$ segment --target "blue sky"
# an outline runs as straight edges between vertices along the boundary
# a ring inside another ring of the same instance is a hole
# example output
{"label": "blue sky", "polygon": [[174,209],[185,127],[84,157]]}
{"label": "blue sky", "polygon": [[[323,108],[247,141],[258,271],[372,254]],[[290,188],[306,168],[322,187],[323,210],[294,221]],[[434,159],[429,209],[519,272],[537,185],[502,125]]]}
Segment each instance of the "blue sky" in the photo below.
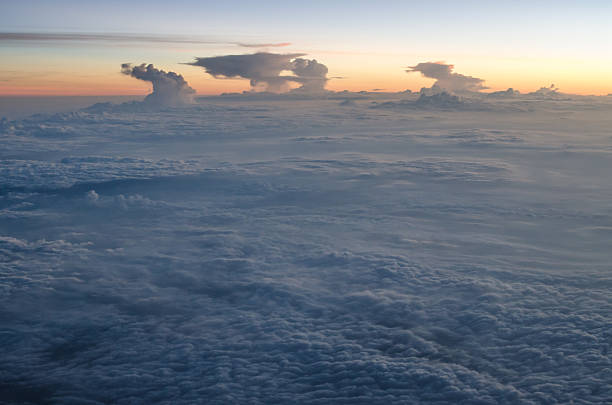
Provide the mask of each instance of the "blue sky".
{"label": "blue sky", "polygon": [[[235,1],[216,2],[187,0],[134,2],[116,1],[93,2],[68,0],[50,1],[7,2],[0,7],[0,25],[3,32],[55,32],[122,33],[189,36],[218,41],[292,42],[291,52],[304,52],[328,63],[331,72],[341,77],[360,78],[362,84],[373,83],[377,74],[382,77],[392,75],[399,89],[416,83],[400,83],[402,67],[426,60],[444,60],[473,75],[489,79],[491,87],[531,87],[543,81],[559,82],[571,90],[592,92],[600,87],[603,94],[612,90],[608,66],[612,61],[612,29],[609,23],[612,13],[612,3],[604,1],[466,2],[445,1],[427,2],[389,1],[383,2],[361,1],[301,1],[269,2]],[[146,56],[168,67],[180,69],[178,57],[165,54],[168,49],[159,49]],[[188,57],[240,52],[230,46],[194,50]],[[0,54],[12,60],[15,47],[0,44]],[[55,45],[47,44],[36,51],[31,49],[32,58]],[[58,47],[56,54],[72,54],[74,50]],[[86,52],[79,50],[80,60],[87,57]]]}

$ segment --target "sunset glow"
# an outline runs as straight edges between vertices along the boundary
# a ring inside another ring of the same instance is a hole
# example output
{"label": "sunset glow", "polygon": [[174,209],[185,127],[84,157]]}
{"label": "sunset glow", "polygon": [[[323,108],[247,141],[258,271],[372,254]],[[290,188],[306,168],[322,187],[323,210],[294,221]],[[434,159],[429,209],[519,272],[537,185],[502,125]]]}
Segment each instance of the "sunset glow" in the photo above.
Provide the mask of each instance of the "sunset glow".
{"label": "sunset glow", "polygon": [[[307,10],[291,0],[282,8],[245,2],[235,8],[218,7],[213,10],[205,2],[177,1],[172,8],[162,2],[153,1],[150,8],[143,10],[135,4],[111,1],[104,8],[95,3],[66,0],[51,3],[33,0],[2,6],[0,42],[0,95],[102,95],[145,94],[148,87],[130,82],[117,73],[119,63],[155,63],[183,75],[201,96],[248,90],[248,82],[240,79],[219,81],[191,67],[182,65],[198,57],[266,51],[282,53],[302,53],[325,64],[331,78],[326,88],[334,91],[384,89],[388,91],[418,90],[432,81],[404,72],[405,67],[423,61],[444,61],[455,65],[458,72],[483,79],[492,91],[511,87],[526,93],[554,83],[564,91],[582,95],[611,93],[612,31],[606,17],[612,10],[609,2],[592,1],[580,8],[555,2],[554,8],[522,2],[511,5],[483,5],[478,2],[467,2],[460,6],[452,2],[438,2],[436,7],[407,2],[392,1],[378,7],[369,2],[314,2]],[[249,18],[256,12],[259,18]]]}

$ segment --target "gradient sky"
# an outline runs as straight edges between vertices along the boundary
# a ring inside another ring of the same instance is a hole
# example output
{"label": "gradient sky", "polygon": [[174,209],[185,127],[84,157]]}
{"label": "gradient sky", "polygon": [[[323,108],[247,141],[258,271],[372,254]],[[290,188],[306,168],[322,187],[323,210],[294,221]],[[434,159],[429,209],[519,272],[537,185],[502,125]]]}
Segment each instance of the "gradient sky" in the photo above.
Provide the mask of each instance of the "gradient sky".
{"label": "gradient sky", "polygon": [[[250,53],[260,50],[276,52],[302,52],[329,66],[329,76],[343,78],[330,81],[328,88],[334,90],[417,90],[434,82],[406,72],[404,67],[427,61],[443,61],[454,64],[456,72],[485,79],[492,91],[513,87],[524,92],[554,83],[565,92],[581,94],[612,94],[612,1],[433,1],[429,2],[395,1],[288,1],[280,2],[234,1],[214,2],[198,0],[150,1],[20,0],[0,3],[0,32],[54,33],[121,33],[173,38],[194,38],[211,43],[184,43],[101,41],[0,41],[0,95],[36,94],[97,95],[146,94],[150,85],[119,74],[121,62],[148,63],[183,74],[188,82],[201,94],[248,90],[248,80],[215,80],[198,68],[181,64],[199,56]],[[238,46],[235,42],[252,43],[290,42],[291,46],[250,48]]]}

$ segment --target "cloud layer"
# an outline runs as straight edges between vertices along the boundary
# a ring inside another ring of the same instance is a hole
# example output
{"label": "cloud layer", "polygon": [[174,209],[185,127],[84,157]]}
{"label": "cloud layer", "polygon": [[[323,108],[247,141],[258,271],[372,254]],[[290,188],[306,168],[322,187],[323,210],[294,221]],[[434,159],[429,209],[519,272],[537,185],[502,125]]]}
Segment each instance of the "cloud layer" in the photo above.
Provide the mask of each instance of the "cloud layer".
{"label": "cloud layer", "polygon": [[[457,109],[458,96],[445,94],[420,98],[430,108],[373,109],[365,98],[348,107],[337,105],[343,98],[241,97],[210,97],[183,108],[89,110],[0,122],[0,402],[20,404],[231,404],[235,403],[374,404],[602,404],[612,397],[610,247],[612,243],[612,177],[600,175],[611,171],[610,100],[602,98],[592,101],[513,97],[489,98],[495,105],[527,104],[535,110],[520,113]],[[396,100],[422,95],[394,95]]]}

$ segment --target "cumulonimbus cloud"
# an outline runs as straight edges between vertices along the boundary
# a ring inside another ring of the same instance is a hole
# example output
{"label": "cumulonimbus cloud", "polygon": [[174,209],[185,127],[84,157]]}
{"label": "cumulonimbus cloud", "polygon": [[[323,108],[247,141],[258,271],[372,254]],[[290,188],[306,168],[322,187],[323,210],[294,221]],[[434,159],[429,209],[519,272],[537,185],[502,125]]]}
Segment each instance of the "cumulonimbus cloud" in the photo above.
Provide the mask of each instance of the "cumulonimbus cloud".
{"label": "cumulonimbus cloud", "polygon": [[487,88],[484,84],[484,80],[482,79],[453,72],[454,65],[448,64],[441,62],[424,62],[407,68],[406,72],[410,73],[415,72],[420,72],[424,77],[437,79],[431,89],[435,89],[444,90],[452,92],[477,92]]}
{"label": "cumulonimbus cloud", "polygon": [[196,91],[188,85],[183,76],[174,72],[166,72],[156,68],[151,64],[132,65],[128,63],[121,64],[121,72],[126,75],[145,81],[152,83],[154,91],[145,98],[144,102],[151,105],[160,106],[179,106],[193,103],[193,98]]}
{"label": "cumulonimbus cloud", "polygon": [[[323,92],[327,79],[328,68],[315,60],[300,58],[305,55],[300,53],[281,54],[262,52],[252,54],[230,55],[211,57],[199,57],[193,62],[188,64],[205,68],[206,72],[216,78],[243,78],[249,80],[253,90],[260,91],[281,92],[289,90],[289,83],[294,82],[303,85],[297,90],[309,92]],[[290,72],[294,74],[282,75],[283,72]]]}
{"label": "cumulonimbus cloud", "polygon": [[301,89],[308,92],[323,91],[328,78],[327,77],[328,70],[327,66],[314,60],[316,59],[310,60],[301,58],[297,58],[292,61],[292,66],[291,70],[297,77],[295,80],[303,84],[302,85]]}

